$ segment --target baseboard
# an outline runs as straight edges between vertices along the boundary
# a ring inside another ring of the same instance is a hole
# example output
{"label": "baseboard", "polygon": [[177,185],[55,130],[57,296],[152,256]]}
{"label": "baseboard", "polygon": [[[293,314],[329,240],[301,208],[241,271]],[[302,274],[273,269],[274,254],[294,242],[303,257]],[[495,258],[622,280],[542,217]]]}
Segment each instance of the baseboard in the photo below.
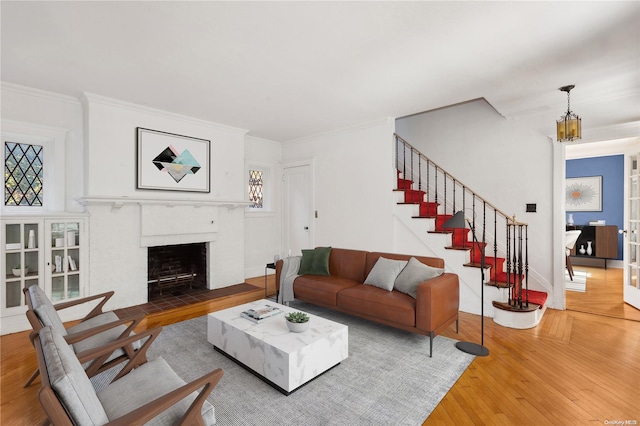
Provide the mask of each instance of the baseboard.
{"label": "baseboard", "polygon": [[[605,259],[601,258],[577,257],[571,256],[571,264],[574,266],[581,266],[594,267],[605,268]],[[623,260],[607,259],[606,262],[606,268],[623,269]]]}

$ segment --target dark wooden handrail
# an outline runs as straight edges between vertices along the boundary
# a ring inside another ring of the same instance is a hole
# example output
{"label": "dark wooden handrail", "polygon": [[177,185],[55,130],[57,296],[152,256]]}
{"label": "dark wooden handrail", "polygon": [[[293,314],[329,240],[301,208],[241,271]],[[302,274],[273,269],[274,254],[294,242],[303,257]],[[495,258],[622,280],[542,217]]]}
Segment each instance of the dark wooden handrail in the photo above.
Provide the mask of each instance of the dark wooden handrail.
{"label": "dark wooden handrail", "polygon": [[[486,202],[488,207],[497,212],[515,224],[527,225],[526,223],[520,222],[515,220],[515,215],[511,216],[498,208],[478,195],[477,193],[469,189],[467,185],[463,184],[460,180],[456,179],[444,169],[423,154],[408,142],[398,135],[394,134],[397,142],[401,142],[403,146],[410,148],[412,157],[414,152],[427,162],[427,167],[431,166],[436,168],[436,171],[442,171],[443,175],[452,179],[460,186],[466,189],[466,191],[481,199]],[[419,176],[418,186],[420,191],[421,188],[421,176]],[[396,158],[398,159],[399,150],[397,150]],[[405,170],[402,174],[406,176]],[[410,162],[414,162],[412,158]],[[420,168],[421,161],[418,167]]]}

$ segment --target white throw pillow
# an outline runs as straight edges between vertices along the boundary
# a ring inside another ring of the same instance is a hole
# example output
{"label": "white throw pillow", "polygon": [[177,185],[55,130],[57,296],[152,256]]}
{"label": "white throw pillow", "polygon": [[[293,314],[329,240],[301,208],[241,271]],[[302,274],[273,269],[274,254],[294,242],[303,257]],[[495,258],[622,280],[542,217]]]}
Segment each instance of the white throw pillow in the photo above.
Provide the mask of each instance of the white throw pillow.
{"label": "white throw pillow", "polygon": [[365,284],[375,286],[389,291],[393,290],[395,280],[403,269],[407,264],[407,261],[402,261],[389,259],[382,257],[380,257],[368,275],[364,283]]}
{"label": "white throw pillow", "polygon": [[444,273],[444,269],[431,267],[412,257],[409,261],[407,265],[397,277],[395,281],[394,288],[399,291],[407,294],[417,299],[417,286],[423,282],[441,275]]}

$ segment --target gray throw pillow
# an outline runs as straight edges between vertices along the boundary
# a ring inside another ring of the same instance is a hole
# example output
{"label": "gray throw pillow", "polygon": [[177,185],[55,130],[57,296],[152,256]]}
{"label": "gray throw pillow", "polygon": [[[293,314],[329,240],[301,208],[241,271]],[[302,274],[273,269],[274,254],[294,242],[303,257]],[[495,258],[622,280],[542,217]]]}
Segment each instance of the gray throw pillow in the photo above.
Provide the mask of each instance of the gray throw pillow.
{"label": "gray throw pillow", "polygon": [[412,257],[409,261],[407,265],[397,277],[395,281],[394,288],[399,291],[407,294],[417,299],[417,288],[419,284],[423,282],[441,275],[444,273],[444,269],[431,267]]}
{"label": "gray throw pillow", "polygon": [[389,259],[382,257],[380,257],[368,275],[364,283],[365,284],[375,286],[389,291],[393,290],[395,280],[403,269],[407,265],[407,261],[402,261]]}

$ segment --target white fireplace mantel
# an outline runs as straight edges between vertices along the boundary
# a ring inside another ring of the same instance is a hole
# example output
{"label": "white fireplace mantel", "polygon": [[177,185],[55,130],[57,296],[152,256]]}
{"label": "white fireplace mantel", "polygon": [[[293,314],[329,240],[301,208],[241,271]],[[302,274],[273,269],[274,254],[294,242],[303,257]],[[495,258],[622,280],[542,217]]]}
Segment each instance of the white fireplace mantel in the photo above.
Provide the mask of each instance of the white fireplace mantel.
{"label": "white fireplace mantel", "polygon": [[97,205],[111,205],[112,210],[118,210],[126,204],[149,205],[158,205],[170,207],[175,206],[192,206],[196,207],[207,206],[214,206],[225,207],[234,209],[240,207],[245,207],[251,204],[249,201],[227,200],[213,200],[191,199],[175,199],[136,197],[137,198],[123,196],[121,197],[86,196],[74,199],[80,204],[84,206]]}

